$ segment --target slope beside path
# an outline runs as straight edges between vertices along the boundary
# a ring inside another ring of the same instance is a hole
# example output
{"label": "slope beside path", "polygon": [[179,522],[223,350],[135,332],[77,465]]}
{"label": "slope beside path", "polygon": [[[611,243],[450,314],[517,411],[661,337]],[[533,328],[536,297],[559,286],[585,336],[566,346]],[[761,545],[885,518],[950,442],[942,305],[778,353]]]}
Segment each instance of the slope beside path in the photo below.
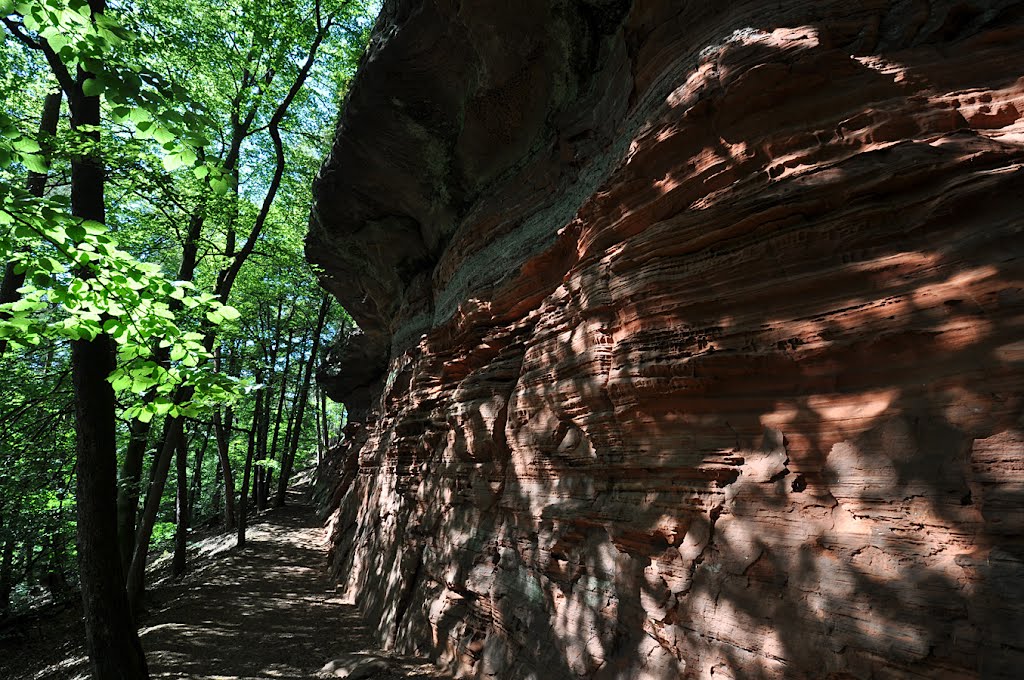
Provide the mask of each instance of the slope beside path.
{"label": "slope beside path", "polygon": [[[140,633],[152,678],[211,680],[296,680],[321,677],[422,680],[445,677],[422,660],[393,657],[374,648],[372,638],[355,607],[343,602],[326,572],[326,549],[324,531],[313,508],[292,492],[289,505],[262,514],[248,531],[246,548],[237,550],[233,536],[223,535],[200,541],[190,551],[190,571],[180,580],[159,579],[148,595],[148,609]],[[30,626],[21,637],[0,641],[0,679],[60,680],[88,677],[78,611],[69,612]],[[323,672],[325,665],[334,660],[329,672]]]}

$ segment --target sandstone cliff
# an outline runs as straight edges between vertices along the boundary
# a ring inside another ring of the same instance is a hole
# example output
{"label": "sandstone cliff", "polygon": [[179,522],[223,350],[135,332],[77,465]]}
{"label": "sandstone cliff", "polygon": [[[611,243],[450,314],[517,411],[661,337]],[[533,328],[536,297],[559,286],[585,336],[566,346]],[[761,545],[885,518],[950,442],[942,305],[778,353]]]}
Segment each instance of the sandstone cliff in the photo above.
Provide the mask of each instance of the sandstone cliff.
{"label": "sandstone cliff", "polygon": [[464,676],[483,678],[1015,678],[1024,666],[1024,239],[1024,3],[963,0],[688,2],[669,0],[387,0],[320,179],[307,251],[363,332],[336,350],[321,380],[363,420],[331,461],[334,567],[348,590],[395,648],[430,653]]}

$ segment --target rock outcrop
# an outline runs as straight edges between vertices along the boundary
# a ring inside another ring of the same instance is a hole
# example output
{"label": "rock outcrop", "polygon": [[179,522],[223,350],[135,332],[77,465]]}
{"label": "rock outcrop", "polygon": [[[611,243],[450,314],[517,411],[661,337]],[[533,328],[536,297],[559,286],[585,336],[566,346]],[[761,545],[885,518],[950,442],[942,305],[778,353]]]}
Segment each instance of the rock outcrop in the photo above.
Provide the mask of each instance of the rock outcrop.
{"label": "rock outcrop", "polygon": [[328,371],[337,398],[362,400],[366,417],[332,461],[334,564],[346,587],[394,649],[433,655],[466,678],[1017,678],[1024,663],[1024,3],[993,0],[686,2],[667,0],[386,0],[319,182],[307,253],[364,332]]}

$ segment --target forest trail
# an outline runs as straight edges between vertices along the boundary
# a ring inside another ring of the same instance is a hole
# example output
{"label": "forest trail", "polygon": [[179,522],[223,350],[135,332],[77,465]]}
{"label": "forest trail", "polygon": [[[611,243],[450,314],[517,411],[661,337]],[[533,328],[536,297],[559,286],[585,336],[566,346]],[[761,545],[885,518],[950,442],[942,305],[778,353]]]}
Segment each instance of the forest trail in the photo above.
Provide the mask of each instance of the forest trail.
{"label": "forest trail", "polygon": [[[322,677],[346,677],[320,671],[331,660],[344,659],[348,668],[359,663],[361,671],[350,676],[377,680],[446,678],[425,661],[393,657],[377,649],[355,606],[344,603],[326,571],[326,536],[313,508],[297,492],[291,492],[288,505],[261,514],[247,532],[246,548],[237,551],[234,537],[223,533],[190,546],[190,571],[179,581],[164,578],[158,568],[158,580],[147,595],[148,611],[139,630],[152,678],[212,680],[295,680]],[[21,649],[10,649],[7,641],[0,648],[0,678],[52,680],[87,677],[88,669],[81,640],[76,646],[52,639],[61,627],[42,622],[42,630]]]}

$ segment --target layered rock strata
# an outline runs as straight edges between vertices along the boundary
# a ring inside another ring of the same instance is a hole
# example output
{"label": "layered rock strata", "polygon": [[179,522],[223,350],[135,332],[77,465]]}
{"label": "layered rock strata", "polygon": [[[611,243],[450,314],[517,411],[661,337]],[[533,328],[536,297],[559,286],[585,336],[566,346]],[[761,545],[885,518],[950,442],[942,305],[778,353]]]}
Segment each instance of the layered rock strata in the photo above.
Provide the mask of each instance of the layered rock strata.
{"label": "layered rock strata", "polygon": [[709,3],[665,0],[386,0],[319,182],[307,253],[362,329],[323,377],[337,399],[357,402],[361,422],[329,462],[335,569],[352,596],[397,650],[431,654],[466,678],[1016,678],[1024,664],[1024,239],[1024,4],[954,1]]}

